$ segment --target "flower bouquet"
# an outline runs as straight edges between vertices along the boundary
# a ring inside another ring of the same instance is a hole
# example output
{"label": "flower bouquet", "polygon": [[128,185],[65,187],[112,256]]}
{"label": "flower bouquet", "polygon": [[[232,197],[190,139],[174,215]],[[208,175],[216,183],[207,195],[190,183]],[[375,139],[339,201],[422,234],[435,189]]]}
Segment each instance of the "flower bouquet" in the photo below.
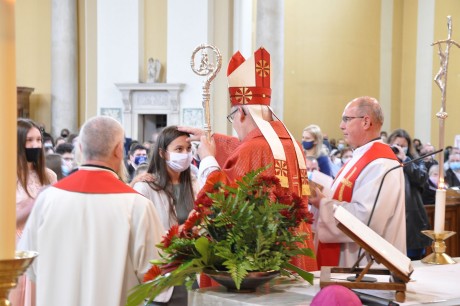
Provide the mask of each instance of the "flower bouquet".
{"label": "flower bouquet", "polygon": [[143,283],[133,288],[128,299],[128,306],[138,305],[146,299],[152,300],[168,287],[186,284],[189,289],[199,273],[206,269],[228,271],[238,290],[244,278],[251,272],[280,271],[281,275],[296,276],[292,271],[311,283],[313,282],[313,275],[291,264],[290,259],[294,256],[302,255],[314,257],[312,250],[302,247],[307,235],[297,230],[301,222],[313,223],[312,216],[305,201],[285,188],[281,187],[277,177],[261,175],[267,167],[249,173],[231,185],[223,185],[220,172],[213,173],[195,201],[194,210],[182,226],[174,225],[167,233],[158,247],[161,251],[161,260],[151,260],[153,266],[145,276]]}

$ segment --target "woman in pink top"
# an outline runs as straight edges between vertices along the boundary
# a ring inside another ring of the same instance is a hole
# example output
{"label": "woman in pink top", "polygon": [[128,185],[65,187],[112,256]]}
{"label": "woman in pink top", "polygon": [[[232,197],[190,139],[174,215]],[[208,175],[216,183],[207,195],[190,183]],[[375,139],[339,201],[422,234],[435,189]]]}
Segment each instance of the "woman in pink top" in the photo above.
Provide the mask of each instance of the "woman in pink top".
{"label": "woman in pink top", "polygon": [[[45,158],[42,134],[38,125],[30,119],[19,118],[17,122],[17,177],[16,200],[16,225],[17,231],[16,244],[21,237],[24,226],[31,211],[36,197],[43,187],[57,182],[57,176],[53,171],[45,167]],[[24,275],[19,278],[17,286],[10,294],[9,298],[12,305],[19,306],[26,306],[35,305],[35,285]]]}

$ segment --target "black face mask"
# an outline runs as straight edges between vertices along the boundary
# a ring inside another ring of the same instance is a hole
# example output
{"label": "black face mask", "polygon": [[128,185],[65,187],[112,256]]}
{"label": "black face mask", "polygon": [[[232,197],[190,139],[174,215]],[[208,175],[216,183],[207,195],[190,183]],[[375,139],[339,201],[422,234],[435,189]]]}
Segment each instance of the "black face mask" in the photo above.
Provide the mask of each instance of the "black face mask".
{"label": "black face mask", "polygon": [[28,162],[32,162],[37,163],[41,154],[42,148],[25,148],[26,158]]}

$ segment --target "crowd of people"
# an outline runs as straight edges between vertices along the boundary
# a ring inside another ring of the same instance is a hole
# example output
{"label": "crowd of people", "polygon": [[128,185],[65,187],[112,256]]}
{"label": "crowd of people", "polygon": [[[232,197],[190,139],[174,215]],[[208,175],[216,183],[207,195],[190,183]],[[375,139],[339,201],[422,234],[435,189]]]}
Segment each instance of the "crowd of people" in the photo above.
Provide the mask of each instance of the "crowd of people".
{"label": "crowd of people", "polygon": [[[65,128],[55,139],[31,119],[18,119],[17,204],[17,241],[19,249],[37,250],[40,254],[27,275],[22,277],[10,296],[13,305],[124,305],[129,289],[141,282],[150,260],[159,257],[155,246],[167,230],[186,221],[192,209],[197,194],[209,179],[218,176],[223,182],[233,182],[250,171],[269,165],[265,172],[278,178],[282,186],[309,203],[315,218],[313,225],[303,224],[298,230],[306,235],[305,246],[315,250],[316,258],[298,256],[292,259],[293,264],[310,272],[324,266],[351,266],[358,259],[360,247],[337,228],[333,219],[334,209],[339,204],[412,259],[421,259],[431,241],[420,232],[430,228],[424,204],[432,204],[439,181],[439,167],[444,167],[446,175],[443,181],[450,187],[460,186],[460,149],[453,147],[445,149],[445,165],[438,165],[434,146],[413,138],[404,129],[397,129],[389,134],[381,130],[385,117],[378,101],[371,97],[357,97],[346,104],[339,125],[344,138],[331,140],[316,124],[309,124],[302,132],[302,138],[299,142],[270,108],[270,71],[261,77],[252,65],[262,59],[270,61],[270,54],[262,47],[253,54],[254,59],[248,62],[238,53],[232,58],[227,69],[231,109],[227,119],[237,133],[237,137],[215,133],[210,141],[201,129],[181,126],[163,127],[145,142],[127,139],[120,124],[112,118],[102,116],[90,118],[75,135]],[[184,286],[176,286],[164,292],[148,305],[186,305],[187,295]],[[308,186],[312,171],[319,171],[333,179],[330,197],[317,187]],[[246,100],[238,92],[242,87],[260,93]],[[200,286],[214,285],[209,279],[201,278]],[[80,287],[89,284],[93,290],[84,290]]]}

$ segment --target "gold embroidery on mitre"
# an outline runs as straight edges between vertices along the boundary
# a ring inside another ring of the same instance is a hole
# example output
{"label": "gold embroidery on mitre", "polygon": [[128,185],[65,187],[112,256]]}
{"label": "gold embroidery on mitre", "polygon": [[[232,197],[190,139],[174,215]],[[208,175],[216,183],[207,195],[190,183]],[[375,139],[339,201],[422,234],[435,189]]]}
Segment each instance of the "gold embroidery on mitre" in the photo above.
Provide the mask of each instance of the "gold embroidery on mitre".
{"label": "gold embroidery on mitre", "polygon": [[235,100],[240,104],[248,104],[252,99],[252,91],[249,89],[245,87],[241,87],[243,88],[239,88],[235,93]]}
{"label": "gold embroidery on mitre", "polygon": [[280,160],[275,160],[275,175],[279,178],[281,186],[286,188],[290,186],[289,185],[287,175],[287,165],[286,161]]}
{"label": "gold embroidery on mitre", "polygon": [[345,187],[352,188],[353,185],[351,181],[349,181],[349,179],[354,173],[357,169],[356,167],[353,167],[348,176],[343,178],[340,183],[341,184],[339,192],[338,199],[336,200],[342,201],[343,197],[343,194]]}
{"label": "gold embroidery on mitre", "polygon": [[265,77],[269,75],[270,73],[270,66],[268,62],[264,60],[259,60],[256,64],[256,73],[261,77]]}

